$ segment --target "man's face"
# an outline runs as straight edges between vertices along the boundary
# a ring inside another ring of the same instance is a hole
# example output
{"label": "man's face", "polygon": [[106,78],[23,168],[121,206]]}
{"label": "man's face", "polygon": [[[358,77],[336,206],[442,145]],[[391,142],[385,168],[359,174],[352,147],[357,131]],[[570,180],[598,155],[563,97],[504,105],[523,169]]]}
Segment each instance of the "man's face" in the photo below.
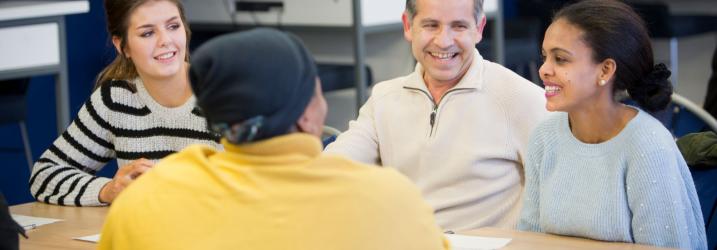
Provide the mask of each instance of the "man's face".
{"label": "man's face", "polygon": [[481,40],[483,27],[485,23],[484,17],[477,21],[473,11],[474,0],[417,0],[416,7],[416,13],[412,20],[408,20],[407,13],[403,15],[404,35],[411,44],[413,54],[416,59],[424,68],[424,81],[429,85],[435,85],[456,84],[467,71],[472,62],[475,45]]}

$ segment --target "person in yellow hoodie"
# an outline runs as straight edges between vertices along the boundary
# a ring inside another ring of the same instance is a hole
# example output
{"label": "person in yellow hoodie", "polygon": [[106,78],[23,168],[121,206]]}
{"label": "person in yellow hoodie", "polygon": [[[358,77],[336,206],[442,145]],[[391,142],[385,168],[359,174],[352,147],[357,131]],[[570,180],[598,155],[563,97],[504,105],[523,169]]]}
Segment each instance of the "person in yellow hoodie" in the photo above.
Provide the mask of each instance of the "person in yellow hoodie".
{"label": "person in yellow hoodie", "polygon": [[272,29],[263,28],[219,36],[207,42],[195,51],[191,60],[190,79],[199,107],[207,118],[209,128],[222,136],[223,152],[204,145],[194,145],[164,159],[130,185],[112,204],[102,232],[99,249],[308,249],[314,250],[389,249],[446,249],[450,248],[435,220],[431,209],[422,199],[418,189],[406,178],[391,168],[381,168],[355,162],[341,156],[322,155],[321,133],[327,109],[313,59],[298,38],[290,34]]}

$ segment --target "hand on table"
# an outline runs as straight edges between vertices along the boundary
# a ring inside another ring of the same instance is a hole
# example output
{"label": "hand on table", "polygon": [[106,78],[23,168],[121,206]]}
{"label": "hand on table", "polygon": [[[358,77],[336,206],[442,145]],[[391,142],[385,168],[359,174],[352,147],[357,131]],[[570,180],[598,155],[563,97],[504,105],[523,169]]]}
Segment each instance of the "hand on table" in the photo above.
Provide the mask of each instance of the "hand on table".
{"label": "hand on table", "polygon": [[110,203],[116,198],[118,194],[128,186],[137,178],[144,173],[150,169],[154,164],[153,162],[143,158],[135,160],[125,165],[120,167],[115,175],[112,180],[105,185],[101,190],[99,196],[99,200],[104,203]]}

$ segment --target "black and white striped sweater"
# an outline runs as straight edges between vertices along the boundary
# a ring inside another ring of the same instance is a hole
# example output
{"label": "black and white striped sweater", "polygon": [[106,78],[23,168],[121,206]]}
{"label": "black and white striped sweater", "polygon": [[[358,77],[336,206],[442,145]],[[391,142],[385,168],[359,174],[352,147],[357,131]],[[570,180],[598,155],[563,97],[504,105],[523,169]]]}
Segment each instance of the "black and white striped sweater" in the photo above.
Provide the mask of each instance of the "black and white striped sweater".
{"label": "black and white striped sweater", "polygon": [[198,143],[207,144],[217,148],[221,148],[216,135],[208,132],[205,118],[195,107],[196,99],[192,96],[184,105],[174,108],[168,108],[156,103],[144,87],[140,79],[134,80],[135,91],[128,82],[116,80],[104,85],[93,93],[80,110],[77,117],[67,129],[40,157],[34,165],[29,182],[31,194],[39,201],[60,205],[93,206],[104,205],[99,200],[99,191],[110,179],[93,175],[115,157],[119,167],[139,158],[146,158],[155,162],[172,153],[179,151],[188,145]]}

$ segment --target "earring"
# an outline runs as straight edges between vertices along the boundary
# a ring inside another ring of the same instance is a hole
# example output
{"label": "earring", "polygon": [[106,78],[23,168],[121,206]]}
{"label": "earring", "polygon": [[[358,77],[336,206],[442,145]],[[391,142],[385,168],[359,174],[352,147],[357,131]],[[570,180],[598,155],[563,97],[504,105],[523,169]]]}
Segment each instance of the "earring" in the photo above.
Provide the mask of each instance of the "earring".
{"label": "earring", "polygon": [[605,86],[607,82],[605,82],[607,81],[603,79],[599,81],[599,86]]}

